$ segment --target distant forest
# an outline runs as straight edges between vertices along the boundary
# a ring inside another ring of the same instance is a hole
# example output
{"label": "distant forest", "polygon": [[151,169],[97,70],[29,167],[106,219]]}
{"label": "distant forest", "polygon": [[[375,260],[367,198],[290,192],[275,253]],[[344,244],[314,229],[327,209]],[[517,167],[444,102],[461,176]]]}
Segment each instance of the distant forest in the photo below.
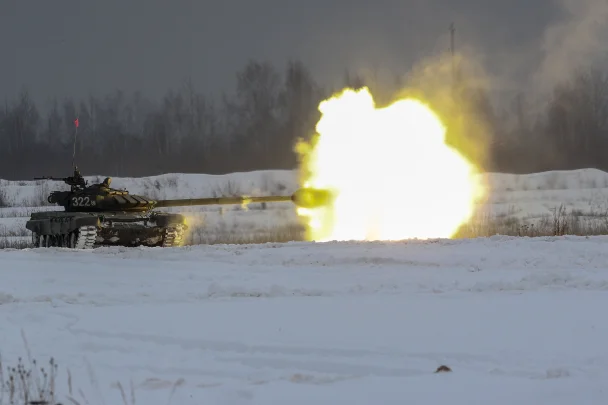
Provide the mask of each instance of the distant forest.
{"label": "distant forest", "polygon": [[118,91],[82,99],[64,99],[55,101],[47,114],[42,115],[26,89],[16,99],[7,101],[0,111],[0,178],[18,180],[45,175],[70,176],[76,116],[79,123],[76,148],[77,163],[84,175],[145,176],[171,172],[223,173],[264,169],[292,169],[297,167],[297,157],[293,149],[297,138],[309,139],[319,118],[318,103],[342,88],[368,86],[379,103],[391,101],[395,96],[409,94],[396,91],[407,87],[410,94],[427,99],[446,121],[450,143],[479,162],[483,170],[520,173],[592,167],[608,171],[608,80],[606,72],[592,69],[577,72],[567,81],[556,85],[547,103],[540,107],[532,105],[524,93],[514,97],[510,106],[499,111],[489,100],[482,86],[471,84],[461,69],[447,96],[444,85],[438,90],[438,74],[423,68],[423,73],[405,84],[398,78],[389,90],[374,85],[373,80],[345,73],[343,87],[329,89],[318,85],[302,62],[292,61],[280,69],[268,63],[251,60],[237,75],[234,91],[218,100],[211,100],[189,83],[170,91],[160,100],[150,100],[138,93],[128,94]]}

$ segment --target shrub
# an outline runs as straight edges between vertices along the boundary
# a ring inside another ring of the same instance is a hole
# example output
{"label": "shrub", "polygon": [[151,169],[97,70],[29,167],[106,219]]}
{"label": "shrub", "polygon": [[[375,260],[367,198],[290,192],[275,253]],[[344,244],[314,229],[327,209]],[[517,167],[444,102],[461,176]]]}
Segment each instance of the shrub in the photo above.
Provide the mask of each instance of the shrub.
{"label": "shrub", "polygon": [[9,207],[9,201],[8,194],[4,186],[0,185],[0,208],[7,207]]}
{"label": "shrub", "polygon": [[31,360],[31,365],[27,368],[20,357],[17,364],[18,365],[6,368],[7,374],[5,377],[2,361],[0,359],[0,379],[2,383],[0,398],[0,404],[19,405],[56,405],[56,393],[55,389],[57,369],[57,365],[52,357],[50,360],[47,368],[42,366],[38,368],[37,363],[35,359]]}

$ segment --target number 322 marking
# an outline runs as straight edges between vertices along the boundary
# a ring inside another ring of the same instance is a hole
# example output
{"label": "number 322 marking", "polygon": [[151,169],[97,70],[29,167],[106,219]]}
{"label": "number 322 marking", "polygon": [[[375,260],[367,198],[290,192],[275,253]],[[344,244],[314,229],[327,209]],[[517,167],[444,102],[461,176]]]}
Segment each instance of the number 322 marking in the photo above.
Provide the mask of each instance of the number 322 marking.
{"label": "number 322 marking", "polygon": [[72,201],[72,206],[79,207],[84,207],[93,206],[95,205],[95,201],[90,199],[91,198],[86,196],[84,197],[73,197],[71,201]]}

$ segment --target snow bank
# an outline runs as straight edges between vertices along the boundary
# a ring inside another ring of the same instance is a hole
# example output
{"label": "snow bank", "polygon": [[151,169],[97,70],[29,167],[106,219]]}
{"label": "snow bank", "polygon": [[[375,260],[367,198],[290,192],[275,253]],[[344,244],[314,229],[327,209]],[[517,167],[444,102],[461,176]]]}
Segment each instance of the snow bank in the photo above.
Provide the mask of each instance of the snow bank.
{"label": "snow bank", "polygon": [[552,171],[521,175],[512,174],[494,173],[484,174],[483,176],[491,186],[491,190],[495,192],[504,191],[556,190],[569,190],[592,189],[608,188],[608,173],[595,169],[579,169],[581,170],[563,171]]}
{"label": "snow bank", "polygon": [[532,174],[520,175],[493,173],[485,174],[483,178],[489,186],[489,199],[479,211],[484,214],[499,215],[522,219],[531,219],[549,215],[561,205],[569,212],[575,211],[579,213],[593,216],[604,215],[608,212],[608,173],[595,169],[583,169],[570,171],[552,171]]}
{"label": "snow bank", "polygon": [[[539,223],[544,217],[549,216],[562,205],[567,213],[574,213],[589,222],[605,218],[608,211],[608,173],[593,169],[582,169],[571,171],[556,171],[524,175],[489,173],[481,175],[483,180],[488,186],[488,201],[477,207],[476,215],[472,222],[487,222],[489,218],[499,218],[503,222],[518,221],[517,227]],[[276,194],[289,195],[297,189],[297,172],[287,171],[260,171],[222,175],[188,174],[170,174],[141,178],[113,178],[112,187],[128,189],[132,193],[160,199]],[[205,238],[199,233],[228,235],[237,233],[249,235],[252,239],[261,234],[267,234],[274,229],[291,229],[299,225],[294,206],[288,203],[266,204],[253,204],[244,209],[239,206],[217,206],[172,208],[167,211],[188,213],[197,227],[194,235],[195,241],[203,242]],[[15,236],[33,210],[57,209],[46,204],[46,197],[52,189],[67,189],[61,182],[28,181],[10,181],[0,180],[0,193],[13,207],[0,208],[0,228],[7,230],[5,236]],[[85,177],[90,182],[99,182],[103,180],[102,176]],[[450,204],[447,196],[445,204]]]}
{"label": "snow bank", "polygon": [[[297,181],[296,172],[276,170],[274,171],[260,171],[237,173],[222,175],[192,174],[168,174],[139,178],[132,178],[112,177],[112,188],[126,189],[132,193],[159,199],[167,199],[226,196],[233,195],[292,194],[297,188]],[[56,189],[65,190],[70,188],[62,182],[45,180],[31,181],[9,181],[0,179],[0,186],[6,194],[12,206],[37,206],[45,202],[47,194]],[[90,184],[102,182],[105,177],[101,176],[85,176],[85,180]]]}
{"label": "snow bank", "polygon": [[[127,178],[115,177],[112,184],[114,188],[126,189],[133,193],[155,198],[171,199],[178,198],[212,197],[230,195],[292,194],[298,187],[296,172],[287,170],[269,170],[217,175],[195,174],[168,174],[139,178]],[[608,189],[608,173],[594,169],[581,169],[570,171],[554,171],[522,175],[495,173],[482,174],[481,177],[488,186],[492,202],[500,199],[507,193],[526,193],[531,198],[545,192],[575,192]],[[48,193],[53,189],[68,189],[63,183],[52,181],[9,181],[0,179],[0,186],[6,194],[12,205],[24,207],[31,206],[32,201],[45,200]],[[86,176],[85,179],[90,183],[101,182],[104,176]]]}

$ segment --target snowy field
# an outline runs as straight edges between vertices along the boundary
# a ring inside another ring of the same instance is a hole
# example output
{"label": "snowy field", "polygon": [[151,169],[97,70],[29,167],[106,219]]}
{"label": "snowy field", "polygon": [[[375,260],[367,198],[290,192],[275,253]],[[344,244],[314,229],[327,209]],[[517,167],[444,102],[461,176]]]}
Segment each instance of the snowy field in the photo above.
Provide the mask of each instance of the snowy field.
{"label": "snowy field", "polygon": [[[485,204],[478,206],[474,219],[463,229],[462,236],[489,236],[497,234],[526,236],[553,235],[556,220],[567,222],[566,234],[608,234],[608,173],[593,169],[571,171],[556,171],[525,175],[515,175],[495,173],[483,174],[484,182],[488,184],[489,198]],[[216,206],[172,208],[167,211],[187,213],[193,225],[186,239],[187,244],[266,242],[302,240],[301,228],[292,203],[252,204],[246,207],[236,206]],[[174,174],[142,178],[113,178],[112,187],[125,188],[133,193],[159,199],[166,199],[270,194],[289,195],[298,188],[296,173],[291,171],[259,171],[224,175]],[[63,183],[50,181],[12,181],[0,180],[0,247],[26,247],[30,240],[30,233],[25,228],[25,223],[32,211],[58,209],[45,203],[50,190],[68,188]],[[103,177],[85,177],[90,182],[101,182]]]}
{"label": "snowy field", "polygon": [[[27,350],[44,367],[52,355],[58,364],[57,400],[66,405],[69,391],[79,404],[133,404],[163,404],[497,404],[608,404],[608,325],[603,314],[608,303],[608,236],[526,238],[504,237],[400,243],[292,243],[284,244],[191,246],[168,249],[101,248],[90,251],[32,249],[0,251],[0,348],[5,367],[15,364],[20,355],[27,364]],[[433,373],[441,365],[449,366],[453,372]],[[125,389],[124,401],[118,383]]]}
{"label": "snowy field", "polygon": [[[245,234],[253,241],[297,239],[297,219],[291,203],[224,207],[195,207],[174,211],[191,213],[198,222],[188,240],[192,245],[179,248],[102,248],[84,251],[27,248],[28,234],[21,229],[32,210],[55,209],[44,205],[46,194],[59,183],[1,181],[0,188],[0,233],[9,241],[24,241],[23,249],[0,249],[0,350],[3,382],[8,379],[6,372],[21,357],[28,368],[31,355],[46,368],[51,357],[58,363],[56,401],[75,405],[196,404],[510,404],[608,404],[608,326],[602,313],[608,302],[608,236],[509,237],[376,243],[303,243],[217,244]],[[530,224],[551,228],[557,207],[563,207],[572,233],[605,233],[607,229],[608,173],[592,170],[521,175],[487,174],[491,197],[479,209],[469,228],[478,234],[517,233]],[[155,198],[211,197],[225,195],[291,194],[297,187],[294,172],[255,172],[218,176],[170,174],[146,179],[114,179],[112,186]],[[434,373],[441,364],[450,367],[452,372]],[[10,403],[5,392],[0,404]]]}

